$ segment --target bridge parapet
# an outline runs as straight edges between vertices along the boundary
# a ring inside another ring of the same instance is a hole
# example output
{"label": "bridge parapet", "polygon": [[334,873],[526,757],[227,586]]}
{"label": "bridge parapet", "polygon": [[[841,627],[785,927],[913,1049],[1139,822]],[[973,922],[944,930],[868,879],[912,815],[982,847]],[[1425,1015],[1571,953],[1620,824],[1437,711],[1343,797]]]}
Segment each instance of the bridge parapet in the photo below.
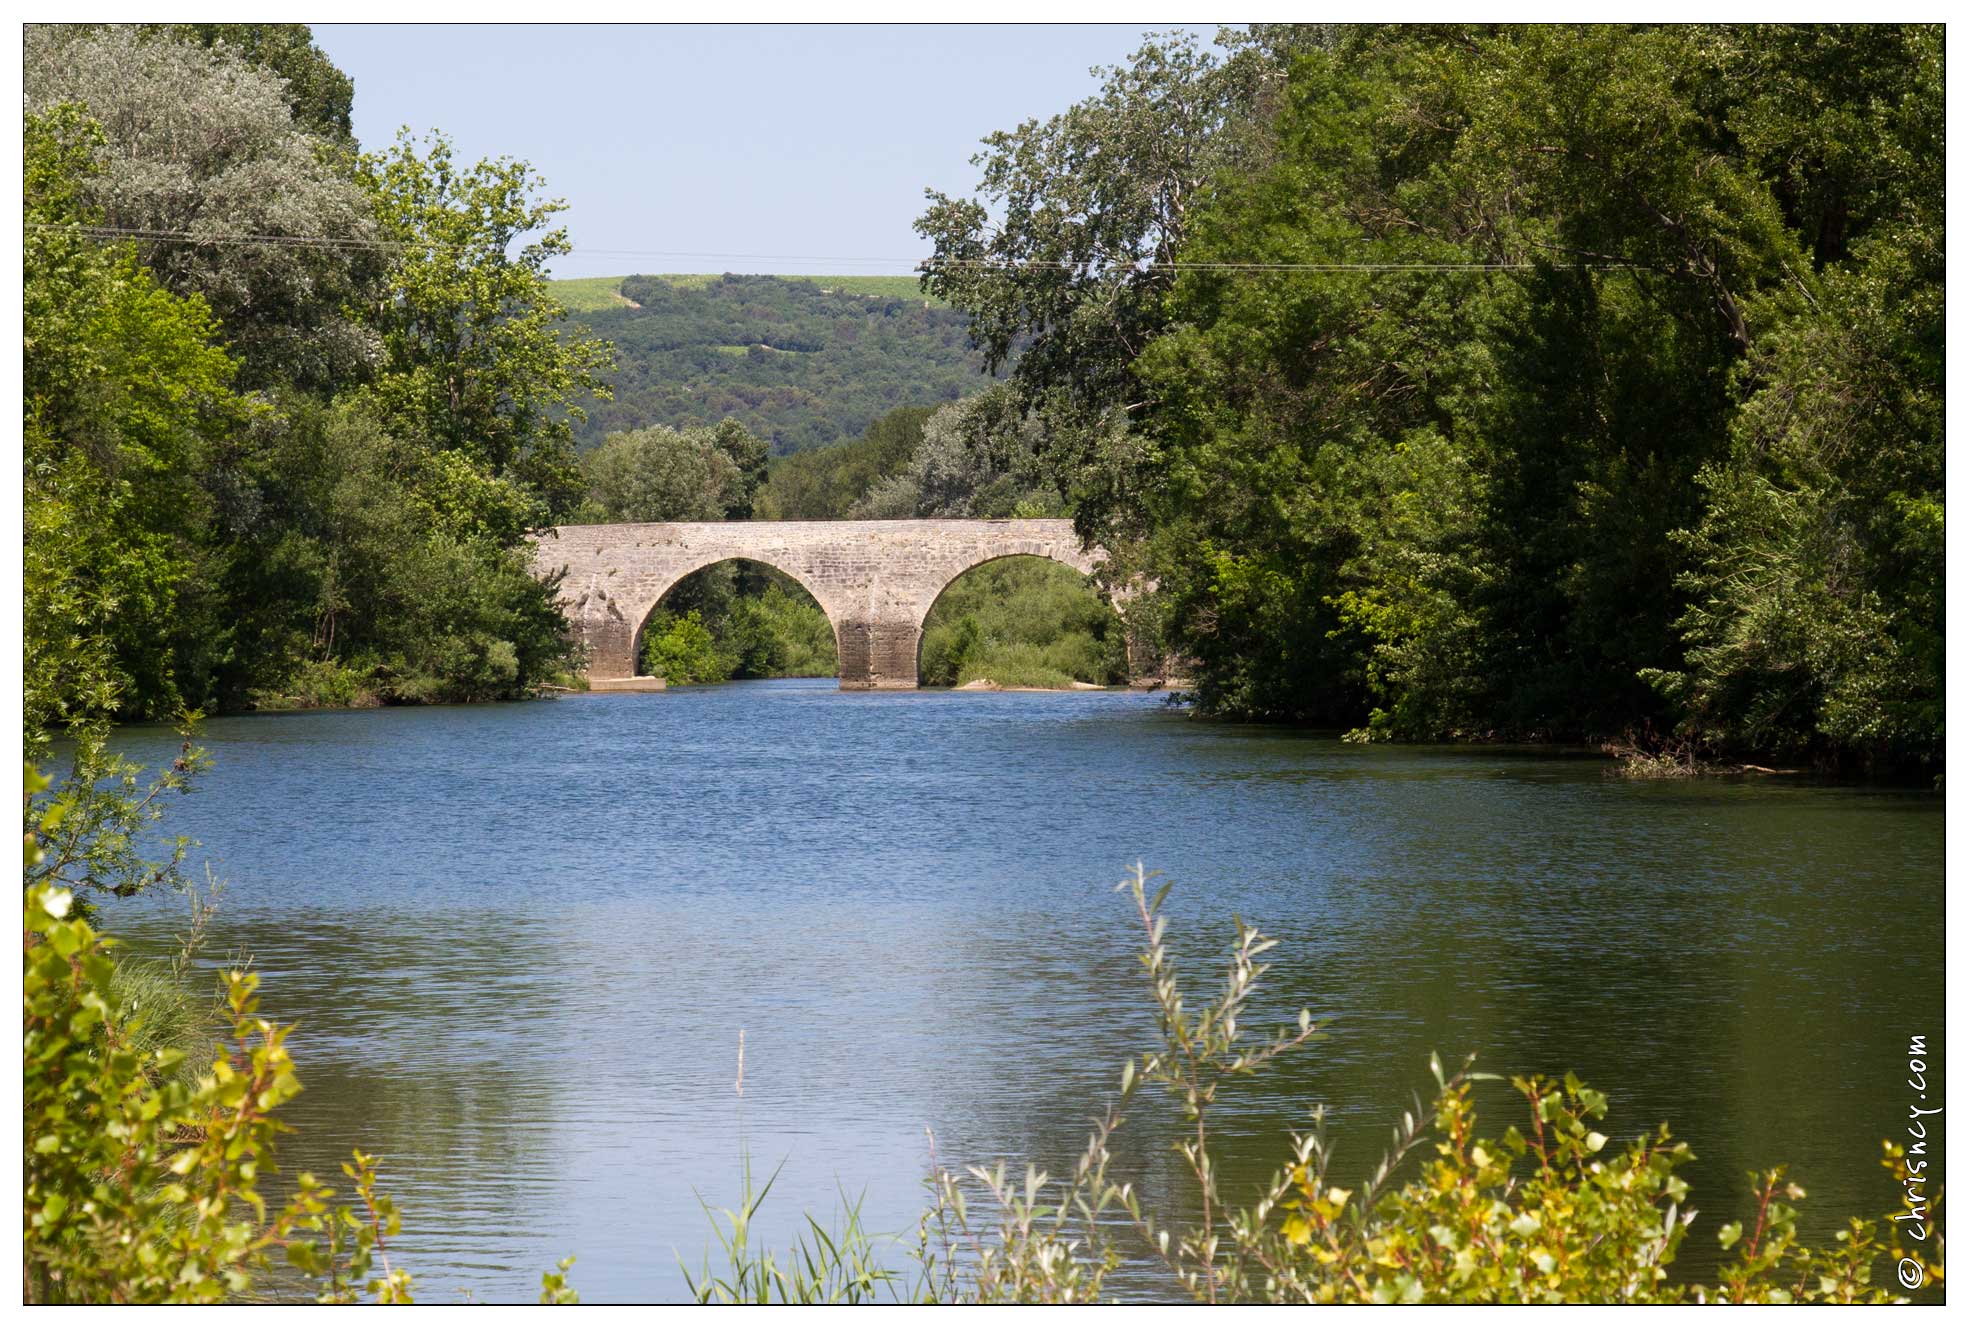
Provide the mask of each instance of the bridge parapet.
{"label": "bridge parapet", "polygon": [[907,689],[917,687],[918,649],[924,620],[941,592],[961,573],[993,559],[1025,554],[1048,558],[1089,574],[1097,573],[1106,557],[1099,548],[1083,548],[1070,521],[1061,519],[964,520],[934,519],[885,521],[672,523],[562,526],[539,533],[532,566],[538,577],[564,573],[560,588],[562,609],[589,648],[589,676],[613,680],[635,675],[641,626],[665,594],[687,575],[728,559],[745,559],[771,566],[803,584],[835,628],[843,689]]}

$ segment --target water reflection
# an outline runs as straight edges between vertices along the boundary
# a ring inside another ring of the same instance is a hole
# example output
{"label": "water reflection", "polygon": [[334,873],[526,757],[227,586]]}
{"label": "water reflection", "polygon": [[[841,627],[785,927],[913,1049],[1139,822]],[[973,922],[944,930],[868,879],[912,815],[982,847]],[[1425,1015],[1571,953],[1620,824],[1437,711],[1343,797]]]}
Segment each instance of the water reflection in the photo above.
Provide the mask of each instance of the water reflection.
{"label": "water reflection", "polygon": [[[429,1295],[522,1296],[561,1254],[579,1253],[576,1282],[589,1300],[675,1297],[707,1234],[696,1197],[733,1199],[741,1140],[765,1166],[786,1159],[765,1228],[777,1236],[864,1186],[871,1222],[901,1230],[920,1209],[928,1124],[946,1162],[1010,1156],[1069,1165],[1124,1058],[1151,1034],[1126,902],[1107,889],[1136,856],[1170,870],[1184,974],[1199,991],[1215,990],[1235,911],[1283,939],[1261,1025],[1307,1007],[1334,1018],[1332,1038],[1261,1080],[1226,1113],[1227,1187],[1260,1183],[1313,1102],[1332,1105],[1344,1175],[1369,1168],[1434,1048],[1506,1070],[1577,1071],[1613,1095],[1618,1133],[1670,1118],[1695,1144],[1697,1203],[1720,1215],[1753,1165],[1793,1161],[1823,1229],[1894,1199],[1873,1152],[1900,1116],[1898,1056],[1910,1031],[1941,1045],[1941,800],[1917,794],[1760,783],[1665,786],[1606,781],[1591,760],[1518,752],[1358,748],[1325,737],[1195,724],[1133,694],[840,694],[825,684],[780,683],[513,706],[240,718],[211,726],[215,771],[173,815],[232,882],[212,953],[243,944],[258,956],[268,1011],[302,1023],[294,1044],[309,1088],[296,1105],[289,1165],[331,1170],[353,1144],[377,1153],[409,1217],[400,1250]],[[1144,1104],[1117,1153],[1153,1201],[1188,1202],[1159,1130],[1168,1111]],[[116,909],[112,924],[162,946],[178,920],[159,904]],[[732,1087],[737,1030],[748,1031],[744,1104]],[[131,730],[131,751],[155,759],[169,739]]]}

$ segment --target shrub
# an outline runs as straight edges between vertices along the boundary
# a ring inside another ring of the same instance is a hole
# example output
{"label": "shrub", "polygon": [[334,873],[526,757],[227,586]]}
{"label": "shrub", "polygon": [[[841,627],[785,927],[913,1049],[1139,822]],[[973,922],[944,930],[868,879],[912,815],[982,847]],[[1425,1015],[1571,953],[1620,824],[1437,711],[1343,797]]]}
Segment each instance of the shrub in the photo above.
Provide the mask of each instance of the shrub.
{"label": "shrub", "polygon": [[654,615],[645,631],[644,668],[648,675],[665,678],[671,685],[682,685],[725,682],[731,677],[734,660],[721,650],[696,609],[681,616],[663,615],[661,619]]}
{"label": "shrub", "polygon": [[920,681],[927,686],[949,687],[957,684],[967,661],[978,651],[982,635],[976,618],[966,615],[951,623],[941,623],[925,628],[921,649]]}
{"label": "shrub", "polygon": [[725,648],[737,657],[733,676],[751,678],[792,677],[831,677],[839,673],[835,633],[825,614],[805,591],[776,574],[757,597],[741,596],[734,600],[725,630]]}
{"label": "shrub", "polygon": [[333,660],[308,660],[299,665],[283,687],[253,690],[249,695],[255,709],[268,710],[297,708],[351,707],[375,702],[376,698],[368,683],[368,670],[360,665],[349,665]]}
{"label": "shrub", "polygon": [[[235,971],[226,975],[230,1039],[195,1081],[178,1073],[186,1052],[146,1039],[140,1006],[121,983],[107,943],[77,912],[72,891],[45,881],[27,886],[24,919],[24,1039],[23,1294],[30,1303],[217,1302],[245,1293],[272,1251],[283,1250],[293,1266],[324,1282],[323,1300],[348,1300],[364,1290],[384,1301],[409,1300],[410,1275],[389,1266],[381,1244],[398,1229],[394,1206],[375,1191],[373,1161],[359,1154],[350,1170],[366,1212],[329,1209],[332,1192],[304,1172],[291,1199],[271,1216],[257,1183],[271,1169],[276,1110],[301,1088],[285,1043],[289,1031],[257,1016],[256,976]],[[43,861],[37,835],[25,841],[29,868]],[[41,783],[29,767],[29,789]]]}

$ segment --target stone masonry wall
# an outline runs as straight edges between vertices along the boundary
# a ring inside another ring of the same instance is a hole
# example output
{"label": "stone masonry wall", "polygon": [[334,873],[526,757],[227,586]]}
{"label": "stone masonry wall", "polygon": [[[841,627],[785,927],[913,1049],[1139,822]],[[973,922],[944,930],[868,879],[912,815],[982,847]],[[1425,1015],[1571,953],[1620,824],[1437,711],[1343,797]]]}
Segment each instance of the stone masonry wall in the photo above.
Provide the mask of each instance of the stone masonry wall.
{"label": "stone masonry wall", "polygon": [[964,571],[997,558],[1021,554],[1043,556],[1092,575],[1105,555],[1098,549],[1084,550],[1067,519],[612,524],[551,528],[538,536],[533,564],[536,577],[565,573],[559,587],[563,611],[590,649],[590,678],[626,678],[636,674],[638,638],[643,622],[668,590],[689,573],[730,558],[746,558],[768,565],[796,579],[811,593],[836,629],[843,689],[904,689],[917,687],[917,654],[923,622],[941,591]]}

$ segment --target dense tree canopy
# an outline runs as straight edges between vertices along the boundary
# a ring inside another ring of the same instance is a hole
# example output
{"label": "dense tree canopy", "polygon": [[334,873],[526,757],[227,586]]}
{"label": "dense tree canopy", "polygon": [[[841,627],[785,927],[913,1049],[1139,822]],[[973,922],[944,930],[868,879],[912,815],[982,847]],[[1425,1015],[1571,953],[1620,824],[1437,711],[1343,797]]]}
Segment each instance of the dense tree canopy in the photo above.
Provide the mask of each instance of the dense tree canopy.
{"label": "dense tree canopy", "polygon": [[759,498],[758,516],[771,520],[839,519],[847,517],[870,490],[908,466],[922,440],[924,426],[937,407],[901,407],[872,420],[860,438],[773,458],[769,464],[768,480]]}
{"label": "dense tree canopy", "polygon": [[383,153],[363,156],[360,173],[385,234],[396,246],[394,261],[368,317],[383,337],[384,366],[373,391],[386,421],[399,431],[420,436],[494,477],[509,475],[535,493],[543,505],[535,525],[571,509],[582,492],[572,445],[572,424],[584,418],[583,401],[608,394],[601,380],[612,359],[608,344],[562,333],[566,313],[545,288],[544,267],[571,248],[565,229],[547,229],[566,204],[536,197],[543,181],[524,163],[503,158],[466,167],[454,163],[450,141],[434,134],[422,149],[405,135]]}
{"label": "dense tree canopy", "polygon": [[1024,410],[1011,386],[1004,384],[939,409],[923,421],[920,440],[907,461],[871,487],[849,508],[848,516],[866,519],[922,517],[1042,517],[1066,515],[1066,503],[1044,461],[1044,423]]}
{"label": "dense tree canopy", "polygon": [[176,677],[201,646],[194,581],[216,512],[212,490],[223,489],[231,434],[246,423],[247,407],[231,392],[232,362],[212,343],[218,329],[201,300],[170,293],[126,246],[101,246],[68,228],[96,221],[88,187],[101,131],[71,106],[26,119],[24,143],[24,457],[25,717],[31,754],[69,724],[147,698],[165,710],[181,703]]}
{"label": "dense tree canopy", "polygon": [[[365,373],[376,355],[375,337],[350,317],[349,306],[374,286],[383,264],[367,243],[377,237],[376,220],[343,152],[296,121],[282,78],[224,45],[209,49],[136,27],[28,27],[24,45],[24,91],[31,111],[78,103],[102,128],[104,144],[82,186],[99,224],[127,233],[140,261],[178,294],[199,296],[219,319],[249,388],[292,383],[318,390]],[[281,237],[331,237],[339,243],[279,243]]]}
{"label": "dense tree canopy", "polygon": [[336,67],[314,41],[310,28],[299,23],[192,23],[168,25],[170,35],[208,47],[223,47],[282,79],[295,121],[306,130],[334,144],[352,144],[353,79]]}
{"label": "dense tree canopy", "polygon": [[680,431],[661,426],[612,435],[583,458],[590,500],[577,515],[592,522],[651,522],[743,520],[751,517],[754,497],[765,475],[765,446],[734,421],[724,421],[715,429],[693,428]]}
{"label": "dense tree canopy", "polygon": [[[1167,634],[1194,661],[1198,699],[1212,711],[1343,725],[1381,736],[1681,737],[1707,749],[1902,762],[1940,755],[1942,46],[1939,28],[1603,27],[1351,28],[1255,37],[1214,67],[1178,41],[1154,43],[1080,108],[989,141],[982,201],[934,200],[921,225],[939,246],[926,283],[975,316],[988,353],[1015,330],[1034,339],[1013,376],[1048,436],[1039,446],[1087,533],[1115,545],[1144,542]],[[1179,157],[1213,167],[1202,186],[1179,173],[1159,194],[1071,191],[1101,173],[1090,144],[1125,161],[1143,127],[1196,127]],[[1109,430],[1099,446],[1060,399],[1096,408]],[[1003,274],[966,261],[1042,261]],[[1147,266],[1166,247],[1180,275]]]}
{"label": "dense tree canopy", "polygon": [[348,84],[298,27],[30,28],[27,35],[26,460],[31,738],[108,716],[161,716],[183,707],[523,696],[576,664],[552,590],[530,577],[522,537],[585,500],[570,421],[608,363],[608,347],[564,331],[541,268],[567,245],[530,169],[511,160],[456,165],[443,138],[360,157],[347,134]]}

